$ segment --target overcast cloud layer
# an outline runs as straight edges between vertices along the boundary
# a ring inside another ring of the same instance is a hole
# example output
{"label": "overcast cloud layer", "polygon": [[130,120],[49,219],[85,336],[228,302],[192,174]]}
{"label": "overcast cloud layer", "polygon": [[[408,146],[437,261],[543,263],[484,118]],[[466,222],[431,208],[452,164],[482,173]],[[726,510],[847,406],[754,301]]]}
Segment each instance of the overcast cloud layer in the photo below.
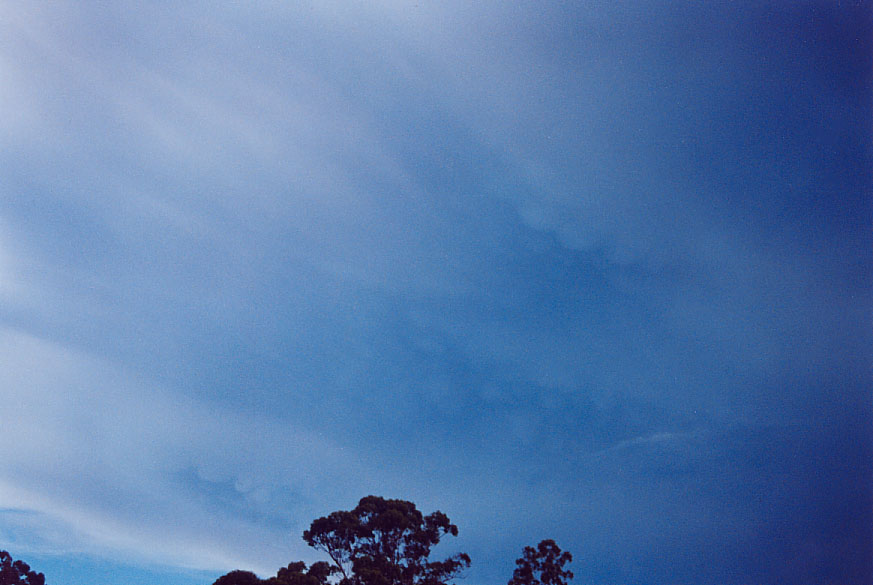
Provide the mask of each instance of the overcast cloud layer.
{"label": "overcast cloud layer", "polygon": [[458,524],[461,536],[443,548],[471,553],[470,585],[505,583],[523,546],[550,537],[573,553],[576,584],[861,584],[873,579],[873,434],[871,430],[871,5],[862,3],[337,2],[35,3],[0,3],[0,315],[0,547],[46,572],[49,584],[208,584],[229,569],[251,569],[266,577],[294,559],[318,560],[299,537],[312,519],[373,494],[412,500],[427,512],[440,508]]}

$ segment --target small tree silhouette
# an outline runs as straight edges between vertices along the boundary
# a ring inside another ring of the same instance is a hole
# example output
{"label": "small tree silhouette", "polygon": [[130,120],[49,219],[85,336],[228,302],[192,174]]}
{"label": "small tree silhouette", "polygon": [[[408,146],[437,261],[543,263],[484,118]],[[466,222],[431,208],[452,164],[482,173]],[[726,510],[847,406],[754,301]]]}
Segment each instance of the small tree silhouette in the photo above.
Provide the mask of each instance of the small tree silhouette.
{"label": "small tree silhouette", "polygon": [[45,578],[43,574],[32,571],[28,564],[20,560],[13,561],[10,554],[6,551],[0,551],[0,585],[45,585]]}
{"label": "small tree silhouette", "polygon": [[522,557],[516,560],[516,569],[507,585],[567,585],[567,582],[573,578],[573,573],[563,568],[565,564],[572,561],[572,555],[566,551],[562,551],[552,539],[540,541],[536,548],[529,546],[524,548]]}
{"label": "small tree silhouette", "polygon": [[337,511],[313,521],[309,530],[304,531],[303,538],[310,546],[327,553],[333,562],[332,571],[342,575],[338,585],[447,585],[470,565],[470,557],[465,553],[460,553],[440,561],[430,561],[431,550],[446,535],[458,536],[458,529],[444,513],[437,511],[425,516],[409,501],[367,495],[352,511]]}

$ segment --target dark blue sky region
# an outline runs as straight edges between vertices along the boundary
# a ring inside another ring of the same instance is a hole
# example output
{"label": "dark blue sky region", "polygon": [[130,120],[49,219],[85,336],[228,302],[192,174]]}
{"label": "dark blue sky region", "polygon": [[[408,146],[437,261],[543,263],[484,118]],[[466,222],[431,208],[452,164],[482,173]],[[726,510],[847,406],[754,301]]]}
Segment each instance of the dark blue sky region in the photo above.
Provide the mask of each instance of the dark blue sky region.
{"label": "dark blue sky region", "polygon": [[871,101],[873,82],[873,18],[869,2],[325,2],[7,3],[0,9],[0,434],[0,546],[46,573],[49,584],[207,584],[233,568],[269,576],[292,560],[319,560],[300,538],[311,520],[373,493],[445,511],[461,530],[441,553],[470,552],[469,585],[505,583],[523,546],[551,537],[573,553],[577,585],[867,584],[873,580],[873,430],[871,426]]}

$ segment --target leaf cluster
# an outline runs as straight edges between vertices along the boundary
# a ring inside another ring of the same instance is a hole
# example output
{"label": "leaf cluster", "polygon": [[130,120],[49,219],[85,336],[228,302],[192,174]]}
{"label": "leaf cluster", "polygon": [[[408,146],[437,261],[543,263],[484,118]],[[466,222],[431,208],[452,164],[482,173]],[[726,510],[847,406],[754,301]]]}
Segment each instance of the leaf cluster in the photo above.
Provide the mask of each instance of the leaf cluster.
{"label": "leaf cluster", "polygon": [[263,582],[267,585],[328,585],[328,578],[336,571],[328,562],[320,561],[312,564],[307,570],[305,562],[292,562],[286,567],[279,569],[277,575]]}
{"label": "leaf cluster", "polygon": [[276,576],[262,580],[256,574],[249,571],[238,570],[232,571],[222,576],[213,583],[213,585],[328,585],[328,577],[335,572],[329,563],[321,561],[312,564],[307,570],[305,562],[292,562],[286,567],[279,569]]}
{"label": "leaf cluster", "polygon": [[568,552],[560,549],[554,540],[548,539],[540,542],[536,548],[528,546],[523,549],[523,556],[516,561],[516,569],[507,585],[564,585],[573,578],[573,572],[564,569],[564,565],[572,561],[572,555]]}
{"label": "leaf cluster", "polygon": [[470,557],[463,552],[441,561],[429,561],[431,550],[446,534],[458,535],[458,528],[440,511],[424,516],[412,502],[367,495],[352,511],[339,511],[315,520],[303,535],[304,540],[316,549],[324,551],[332,560],[336,569],[342,576],[340,585],[444,585],[470,565]]}
{"label": "leaf cluster", "polygon": [[28,564],[20,560],[13,561],[10,554],[6,551],[0,551],[0,585],[45,585],[45,578],[43,574],[33,571]]}
{"label": "leaf cluster", "polygon": [[[332,562],[317,562],[308,567],[304,562],[293,562],[278,571],[276,576],[262,580],[249,571],[233,571],[219,578],[213,585],[447,585],[471,565],[470,557],[462,552],[440,561],[430,560],[431,550],[447,535],[457,536],[458,528],[440,510],[424,516],[412,502],[367,495],[353,510],[337,511],[313,521],[302,537],[311,546],[327,554]],[[563,566],[572,561],[571,553],[561,550],[553,540],[543,540],[535,547],[526,546],[508,585],[567,585],[574,575]]]}

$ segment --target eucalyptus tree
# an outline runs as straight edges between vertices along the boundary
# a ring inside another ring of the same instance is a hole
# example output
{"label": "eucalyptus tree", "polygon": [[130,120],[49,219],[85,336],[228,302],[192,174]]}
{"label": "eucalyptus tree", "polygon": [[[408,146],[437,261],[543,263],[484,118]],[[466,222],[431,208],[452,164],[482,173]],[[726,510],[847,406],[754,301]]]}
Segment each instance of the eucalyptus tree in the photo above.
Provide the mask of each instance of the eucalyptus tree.
{"label": "eucalyptus tree", "polygon": [[528,546],[523,549],[523,556],[516,560],[516,569],[507,585],[567,585],[567,582],[573,578],[573,573],[563,567],[573,559],[571,553],[561,550],[554,540],[548,539],[540,542],[536,548]]}
{"label": "eucalyptus tree", "polygon": [[[443,512],[438,511],[425,515],[410,501],[369,496],[361,499],[355,509],[336,511],[314,520],[302,538],[312,547],[327,554],[331,562],[319,561],[307,567],[304,562],[293,562],[278,571],[276,576],[263,580],[248,571],[233,571],[219,578],[213,585],[447,585],[471,565],[470,557],[465,553],[458,553],[441,560],[430,560],[431,551],[447,535],[458,536],[458,529]],[[574,575],[563,567],[572,560],[571,553],[561,550],[553,540],[543,540],[536,547],[526,546],[508,585],[567,585]],[[45,585],[41,583],[21,583],[25,585]]]}
{"label": "eucalyptus tree", "polygon": [[326,553],[333,562],[334,570],[342,575],[339,585],[445,585],[470,566],[470,557],[462,552],[440,561],[430,560],[431,549],[446,535],[458,536],[458,529],[444,513],[437,511],[425,516],[409,501],[368,496],[361,499],[353,510],[335,512],[315,520],[303,535],[304,540],[311,546]]}

